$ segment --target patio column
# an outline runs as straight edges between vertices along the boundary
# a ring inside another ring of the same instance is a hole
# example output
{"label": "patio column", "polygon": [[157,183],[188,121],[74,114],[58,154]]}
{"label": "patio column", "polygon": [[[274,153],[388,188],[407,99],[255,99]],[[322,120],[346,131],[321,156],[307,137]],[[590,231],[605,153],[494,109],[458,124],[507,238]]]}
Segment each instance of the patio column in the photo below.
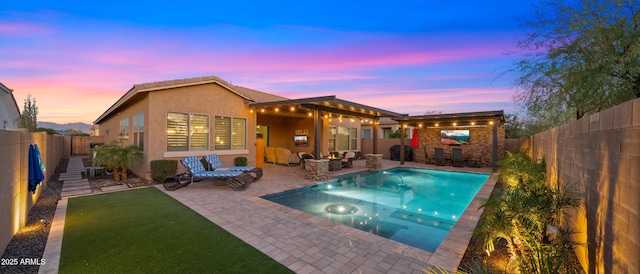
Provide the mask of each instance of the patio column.
{"label": "patio column", "polygon": [[322,137],[322,119],[320,115],[320,113],[318,109],[313,109],[314,129],[313,155],[314,159],[320,159],[320,153]]}
{"label": "patio column", "polygon": [[378,153],[377,149],[378,137],[378,118],[376,117],[374,118],[373,119],[373,154],[377,154]]}
{"label": "patio column", "polygon": [[498,148],[498,128],[500,120],[494,118],[493,129],[493,141],[492,158],[492,162],[493,168],[497,168]]}
{"label": "patio column", "polygon": [[400,134],[400,157],[400,165],[404,165],[405,153],[405,124],[403,123],[401,123]]}

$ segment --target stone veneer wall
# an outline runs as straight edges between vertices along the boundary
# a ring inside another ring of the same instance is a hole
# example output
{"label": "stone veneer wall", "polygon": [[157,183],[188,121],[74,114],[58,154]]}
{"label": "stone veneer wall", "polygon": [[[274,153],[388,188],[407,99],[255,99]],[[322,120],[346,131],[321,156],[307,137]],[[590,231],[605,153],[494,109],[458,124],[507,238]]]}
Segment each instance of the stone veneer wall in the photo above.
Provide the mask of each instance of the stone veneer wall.
{"label": "stone veneer wall", "polygon": [[587,244],[586,247],[577,247],[576,252],[583,266],[590,273],[640,273],[640,99],[636,99],[583,118],[568,124],[534,135],[531,142],[521,142],[522,147],[531,146],[530,155],[535,159],[545,159],[550,185],[560,184],[574,185],[582,195],[585,205],[584,210],[572,213],[564,222],[576,231],[575,240]]}
{"label": "stone veneer wall", "polygon": [[[465,158],[469,155],[473,155],[478,156],[482,153],[482,166],[491,166],[493,161],[493,125],[486,126],[463,128],[444,127],[424,128],[418,129],[419,147],[414,149],[414,157],[415,161],[422,162],[426,161],[425,154],[425,150],[432,159],[434,155],[434,148],[441,147],[446,151],[454,146],[445,145],[440,142],[440,134],[441,130],[465,129],[470,129],[470,144],[460,146],[463,150],[463,155]],[[498,126],[498,160],[502,158],[505,150],[504,146],[505,134],[504,125],[500,123]],[[406,145],[411,145],[410,140]]]}

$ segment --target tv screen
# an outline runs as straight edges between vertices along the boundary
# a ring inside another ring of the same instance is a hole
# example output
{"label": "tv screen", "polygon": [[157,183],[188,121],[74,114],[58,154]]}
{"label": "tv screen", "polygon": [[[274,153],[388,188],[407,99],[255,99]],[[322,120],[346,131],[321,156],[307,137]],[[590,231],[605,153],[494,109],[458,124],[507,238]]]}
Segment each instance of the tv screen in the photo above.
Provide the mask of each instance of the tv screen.
{"label": "tv screen", "polygon": [[460,145],[469,144],[470,139],[469,136],[469,130],[442,130],[441,133],[441,142],[442,144],[453,145]]}
{"label": "tv screen", "polygon": [[308,146],[308,139],[307,135],[295,135],[294,138],[294,142],[296,146]]}

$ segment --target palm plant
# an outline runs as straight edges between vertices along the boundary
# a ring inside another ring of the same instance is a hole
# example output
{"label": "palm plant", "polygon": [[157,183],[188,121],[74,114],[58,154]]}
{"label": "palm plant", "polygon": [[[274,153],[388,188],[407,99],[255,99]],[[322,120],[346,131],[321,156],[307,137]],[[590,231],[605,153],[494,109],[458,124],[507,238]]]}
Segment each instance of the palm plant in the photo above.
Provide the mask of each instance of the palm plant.
{"label": "palm plant", "polygon": [[140,147],[133,145],[122,147],[119,141],[115,141],[109,144],[101,146],[96,149],[96,155],[93,160],[94,164],[103,166],[112,170],[114,175],[114,180],[119,182],[120,181],[127,181],[127,172],[128,168],[137,165],[141,163],[143,159],[143,155]]}
{"label": "palm plant", "polygon": [[474,235],[482,241],[488,254],[494,250],[494,242],[500,238],[506,241],[511,260],[520,270],[526,273],[552,273],[561,267],[568,267],[565,263],[572,251],[573,243],[568,243],[567,233],[561,233],[561,236],[553,239],[547,235],[547,226],[559,227],[561,216],[565,209],[572,208],[579,208],[582,200],[569,188],[560,186],[555,190],[546,184],[546,175],[544,162],[536,162],[523,153],[509,153],[501,163],[501,179],[511,181],[506,183],[506,188],[501,195],[489,199],[482,204],[480,208],[485,208],[485,218],[474,231]]}

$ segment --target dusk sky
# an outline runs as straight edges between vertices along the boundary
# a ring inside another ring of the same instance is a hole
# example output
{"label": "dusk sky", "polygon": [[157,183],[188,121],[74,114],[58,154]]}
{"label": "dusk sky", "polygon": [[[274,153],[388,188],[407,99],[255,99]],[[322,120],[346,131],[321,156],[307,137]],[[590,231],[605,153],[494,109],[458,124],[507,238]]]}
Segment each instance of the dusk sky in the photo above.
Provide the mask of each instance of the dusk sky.
{"label": "dusk sky", "polygon": [[518,56],[508,53],[517,50],[517,42],[523,37],[518,19],[531,15],[530,1],[468,1],[333,1],[190,1],[65,1],[21,0],[0,2],[0,82],[12,89],[21,111],[28,94],[35,98],[39,110],[38,121],[62,123],[77,122],[91,123],[135,84],[212,75],[238,85],[294,99],[330,95],[343,99],[404,114],[423,115],[430,110],[447,113],[496,110],[515,111],[516,107],[511,99],[515,91],[508,76],[500,76]]}

